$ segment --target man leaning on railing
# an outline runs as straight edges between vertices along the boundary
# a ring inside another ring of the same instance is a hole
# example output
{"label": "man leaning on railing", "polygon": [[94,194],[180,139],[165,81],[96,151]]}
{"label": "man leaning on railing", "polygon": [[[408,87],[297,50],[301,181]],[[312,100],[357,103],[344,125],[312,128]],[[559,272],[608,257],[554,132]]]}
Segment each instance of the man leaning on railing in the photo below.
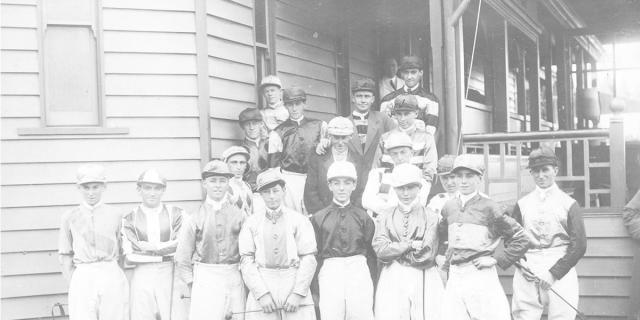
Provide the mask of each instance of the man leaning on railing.
{"label": "man leaning on railing", "polygon": [[630,297],[631,299],[629,305],[628,318],[631,319],[640,320],[640,243],[637,241],[640,241],[640,190],[635,195],[623,209],[622,213],[623,221],[629,232],[631,237],[635,240],[637,245],[636,248],[634,260],[634,265],[632,279],[632,285]]}

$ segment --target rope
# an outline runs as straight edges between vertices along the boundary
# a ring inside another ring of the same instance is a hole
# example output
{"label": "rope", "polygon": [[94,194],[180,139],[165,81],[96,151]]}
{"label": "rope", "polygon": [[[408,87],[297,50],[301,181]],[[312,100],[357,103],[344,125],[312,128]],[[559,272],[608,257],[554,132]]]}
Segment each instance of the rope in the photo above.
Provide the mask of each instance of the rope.
{"label": "rope", "polygon": [[[477,37],[479,26],[479,21],[481,10],[482,4],[482,0],[479,0],[475,28],[471,55],[469,69],[466,83],[465,96],[465,101],[468,97],[468,93],[469,93],[471,73],[473,66],[474,59],[476,46],[477,42]],[[462,129],[460,126],[459,130],[456,148],[456,153],[459,155],[461,151]]]}

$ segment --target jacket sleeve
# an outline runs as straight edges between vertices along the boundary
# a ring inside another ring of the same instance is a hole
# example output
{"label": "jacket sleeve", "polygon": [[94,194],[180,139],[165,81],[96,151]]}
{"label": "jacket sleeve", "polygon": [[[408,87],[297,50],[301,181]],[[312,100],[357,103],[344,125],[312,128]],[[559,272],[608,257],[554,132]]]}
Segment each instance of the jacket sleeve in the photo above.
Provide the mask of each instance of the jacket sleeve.
{"label": "jacket sleeve", "polygon": [[423,229],[419,231],[424,234],[422,241],[422,249],[418,251],[411,251],[406,255],[413,266],[427,266],[435,264],[435,256],[437,255],[439,243],[438,236],[438,218],[436,214],[432,212],[427,212],[427,218],[424,224]]}
{"label": "jacket sleeve", "polygon": [[322,183],[318,174],[319,162],[319,158],[312,153],[310,156],[310,160],[308,164],[307,177],[304,188],[304,197],[303,195],[304,204],[306,208],[310,214],[314,214],[320,210],[324,207],[320,198],[318,183]]}
{"label": "jacket sleeve", "polygon": [[499,266],[503,269],[507,268],[524,256],[529,247],[529,240],[525,233],[523,228],[511,217],[506,214],[504,209],[500,208],[496,203],[489,208],[493,212],[493,221],[492,230],[494,234],[503,237],[505,243],[505,247],[503,251],[494,253],[493,256],[497,261]]}
{"label": "jacket sleeve", "polygon": [[73,251],[73,237],[70,229],[69,222],[68,214],[63,215],[59,232],[58,247],[59,261],[64,278],[68,281],[71,281],[71,276],[75,268],[73,261],[74,252]]}
{"label": "jacket sleeve", "polygon": [[575,201],[570,208],[568,213],[567,224],[567,230],[570,238],[570,242],[565,255],[556,262],[548,271],[557,279],[560,279],[570,271],[584,255],[586,251],[587,243],[583,217],[578,205]]}
{"label": "jacket sleeve", "polygon": [[197,217],[192,217],[186,220],[181,227],[180,233],[178,237],[178,243],[175,255],[176,267],[179,278],[184,281],[185,284],[191,284],[193,281],[193,264],[192,257],[196,247],[196,231],[197,231],[195,219]]}
{"label": "jacket sleeve", "polygon": [[363,192],[362,200],[364,208],[370,210],[375,213],[380,214],[387,212],[389,210],[389,206],[386,200],[382,198],[378,195],[378,191],[380,187],[381,181],[381,176],[379,170],[372,170],[369,174],[367,182]]}
{"label": "jacket sleeve", "polygon": [[253,220],[249,219],[240,231],[239,240],[239,252],[241,256],[241,263],[240,268],[244,282],[255,298],[259,299],[266,294],[270,292],[269,291],[258,270],[258,265],[255,259],[256,248],[252,233],[251,226]]}
{"label": "jacket sleeve", "polygon": [[424,165],[423,174],[426,181],[431,183],[434,179],[433,178],[437,171],[437,166],[438,156],[436,148],[436,144],[433,135],[429,134],[427,136],[427,140],[425,153],[423,161]]}
{"label": "jacket sleeve", "polygon": [[306,296],[309,291],[310,285],[316,270],[317,264],[315,256],[317,249],[315,234],[310,221],[303,217],[300,221],[295,237],[298,253],[300,260],[300,264],[296,274],[296,280],[294,285],[293,292],[301,296]]}
{"label": "jacket sleeve", "polygon": [[267,148],[269,166],[270,168],[279,167],[281,159],[283,150],[283,143],[281,138],[279,134],[274,130],[269,133],[269,142]]}
{"label": "jacket sleeve", "polygon": [[406,242],[393,242],[390,236],[389,229],[392,225],[392,219],[391,215],[387,216],[385,215],[376,229],[372,244],[372,246],[379,260],[384,263],[390,263],[404,255],[410,249],[410,243]]}
{"label": "jacket sleeve", "polygon": [[376,254],[372,246],[372,244],[375,234],[375,224],[372,218],[368,216],[365,217],[364,229],[365,243],[367,250],[367,264],[372,278],[375,282],[377,275],[377,263]]}

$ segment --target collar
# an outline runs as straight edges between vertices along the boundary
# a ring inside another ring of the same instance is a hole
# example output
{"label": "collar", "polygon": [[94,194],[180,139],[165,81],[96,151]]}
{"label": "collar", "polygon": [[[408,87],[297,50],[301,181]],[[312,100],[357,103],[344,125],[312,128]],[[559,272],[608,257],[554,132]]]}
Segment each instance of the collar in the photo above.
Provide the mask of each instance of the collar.
{"label": "collar", "polygon": [[256,143],[254,144],[258,145],[260,144],[260,140],[261,140],[259,136],[257,139],[252,139],[248,137],[245,137],[245,139],[247,142]]}
{"label": "collar", "polygon": [[102,200],[99,201],[99,202],[94,205],[93,206],[88,204],[87,202],[83,201],[81,205],[90,211],[96,210],[95,209],[103,204]]}
{"label": "collar", "polygon": [[476,191],[468,195],[465,195],[459,192],[458,193],[458,197],[461,201],[462,202],[462,206],[465,206],[468,201],[472,199],[480,193],[476,190]]}
{"label": "collar", "polygon": [[418,84],[417,84],[413,87],[412,88],[408,88],[406,84],[403,87],[403,89],[405,93],[409,92],[413,92],[417,90],[419,88],[420,84],[419,82]]}
{"label": "collar", "polygon": [[304,119],[304,114],[303,116],[296,120],[289,118],[289,120],[298,124],[298,126],[302,124],[301,123]]}
{"label": "collar", "polygon": [[272,210],[267,208],[265,212],[265,217],[269,220],[275,224],[283,214],[282,206],[281,206],[274,210]]}
{"label": "collar", "polygon": [[536,186],[536,189],[535,189],[539,199],[543,201],[545,200],[557,190],[560,188],[554,183],[553,185],[545,189],[539,188],[541,187]]}
{"label": "collar", "polygon": [[214,200],[207,196],[205,202],[207,205],[211,206],[214,211],[220,210],[227,200],[228,198],[228,193],[225,193],[225,194],[221,200],[219,201]]}
{"label": "collar", "polygon": [[354,118],[356,117],[362,119],[367,119],[369,114],[369,111],[362,113],[356,110],[355,109],[352,113],[352,114]]}
{"label": "collar", "polygon": [[401,202],[398,202],[398,208],[401,213],[406,214],[410,213],[419,201],[419,197],[417,197],[408,205],[406,205]]}
{"label": "collar", "polygon": [[269,104],[265,105],[265,109],[270,109],[274,110],[278,108],[282,105],[282,101],[277,102],[276,104],[270,105]]}
{"label": "collar", "polygon": [[416,122],[414,122],[411,126],[405,129],[402,128],[398,126],[398,130],[407,134],[410,136],[412,136],[415,131],[417,130]]}
{"label": "collar", "polygon": [[350,205],[350,201],[345,202],[347,203],[342,204],[336,201],[335,197],[333,200],[332,199],[334,205],[339,208],[345,208],[349,206]]}
{"label": "collar", "polygon": [[157,215],[161,213],[163,209],[164,206],[161,202],[157,207],[153,208],[148,207],[143,204],[140,205],[140,210],[146,214],[153,214]]}
{"label": "collar", "polygon": [[337,152],[334,147],[331,147],[331,153],[333,157],[334,161],[346,161],[348,158],[349,151],[347,147],[343,152]]}

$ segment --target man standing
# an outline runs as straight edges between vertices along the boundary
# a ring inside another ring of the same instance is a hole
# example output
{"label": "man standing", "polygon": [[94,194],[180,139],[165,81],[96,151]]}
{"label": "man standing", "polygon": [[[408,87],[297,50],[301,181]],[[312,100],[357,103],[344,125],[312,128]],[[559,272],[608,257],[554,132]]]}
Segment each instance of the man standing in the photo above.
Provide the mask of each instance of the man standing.
{"label": "man standing", "polygon": [[373,246],[378,258],[384,265],[381,272],[377,290],[375,308],[376,319],[383,320],[389,319],[410,320],[443,319],[440,314],[444,288],[436,267],[435,258],[438,251],[438,216],[431,211],[425,209],[418,197],[422,182],[421,171],[413,165],[405,163],[395,167],[392,174],[392,185],[399,199],[398,205],[392,212],[381,219],[376,229]]}
{"label": "man standing", "polygon": [[262,80],[259,89],[264,99],[264,106],[260,111],[262,115],[264,123],[268,132],[270,132],[276,128],[280,124],[287,120],[289,116],[287,109],[282,105],[282,84],[279,78],[274,75],[267,75]]}
{"label": "man standing", "polygon": [[263,127],[264,129],[263,117],[260,111],[255,108],[248,108],[239,113],[239,123],[244,133],[244,139],[241,145],[249,150],[249,167],[248,171],[245,175],[245,179],[252,189],[255,188],[256,179],[258,174],[269,167],[268,156],[268,136],[263,135]]}
{"label": "man standing", "polygon": [[391,132],[403,132],[411,137],[413,156],[410,162],[422,169],[425,180],[430,184],[426,193],[430,193],[431,183],[436,172],[437,162],[438,158],[435,141],[433,135],[425,130],[422,122],[416,119],[418,115],[418,103],[416,96],[403,94],[398,96],[394,101],[393,112],[393,118],[398,122],[398,127],[387,133],[383,134],[381,141],[380,152],[383,153],[380,166],[387,166],[391,164],[389,156],[384,154],[385,146],[385,141]]}
{"label": "man standing", "polygon": [[383,97],[381,105],[381,111],[389,114],[393,106],[393,102],[396,97],[402,94],[416,95],[420,111],[417,117],[425,123],[427,132],[435,136],[438,125],[439,113],[439,103],[437,97],[420,86],[420,83],[423,76],[423,66],[422,59],[416,56],[404,56],[401,61],[398,72],[404,83],[403,87]]}
{"label": "man standing", "polygon": [[246,307],[246,319],[273,320],[277,319],[300,320],[315,320],[312,296],[309,289],[316,267],[316,243],[312,225],[306,217],[282,205],[285,192],[285,181],[278,169],[274,168],[261,173],[257,180],[257,190],[264,200],[266,207],[265,212],[257,213],[249,217],[242,230],[240,236],[241,271],[244,281],[250,292]]}
{"label": "man standing", "polygon": [[[406,133],[399,131],[392,131],[386,137],[384,145],[386,155],[390,158],[391,165],[372,169],[369,173],[367,183],[363,192],[362,201],[363,206],[372,217],[388,214],[393,211],[398,204],[398,199],[391,185],[391,175],[393,167],[405,163],[410,163],[413,156],[413,143],[411,138]],[[422,186],[419,190],[418,198],[422,206],[426,206],[429,194],[430,184],[423,177],[422,182]]]}
{"label": "man standing", "polygon": [[[540,320],[544,309],[548,309],[547,318],[552,320],[567,319],[575,319],[577,313],[566,302],[574,306],[578,305],[579,296],[578,277],[574,267],[585,253],[587,244],[583,219],[579,206],[575,200],[558,188],[555,181],[558,170],[558,161],[553,151],[547,148],[533,150],[529,156],[529,168],[537,189],[517,201],[513,215],[514,219],[521,224],[532,240],[530,247],[525,256],[527,262],[520,262],[530,270],[516,269],[513,280],[512,313],[514,320]],[[567,301],[563,301],[557,295],[549,293],[550,287]]]}
{"label": "man standing", "polygon": [[389,94],[397,90],[402,88],[404,85],[404,81],[397,76],[398,66],[396,61],[394,57],[390,57],[385,60],[383,66],[383,74],[382,78],[378,81],[379,93],[379,97],[384,97]]}
{"label": "man standing", "polygon": [[640,320],[640,246],[638,242],[640,239],[640,189],[623,209],[622,216],[625,224],[632,239],[636,240],[636,245],[633,270],[631,291],[628,315],[628,320]]}
{"label": "man standing", "polygon": [[151,320],[170,320],[174,303],[173,297],[174,277],[174,256],[177,246],[177,238],[182,222],[184,212],[180,208],[162,203],[162,197],[166,189],[167,181],[154,169],[147,169],[139,177],[137,183],[137,190],[142,199],[142,203],[136,208],[125,216],[123,222],[123,245],[126,261],[135,266],[131,280],[131,315],[132,319]]}
{"label": "man standing", "polygon": [[249,170],[250,154],[246,148],[239,146],[232,146],[225,150],[222,154],[223,161],[226,163],[230,171],[234,175],[229,180],[229,191],[232,203],[233,203],[247,215],[251,215],[253,207],[253,195],[250,185],[244,180],[244,176]]}
{"label": "man standing", "polygon": [[[363,165],[363,160],[357,152],[354,152],[349,144],[354,132],[352,123],[349,119],[342,117],[335,117],[328,123],[328,133],[332,144],[322,156],[312,152],[309,159],[309,169],[304,191],[304,204],[309,214],[314,214],[332,203],[333,196],[327,183],[327,171],[331,164],[340,161],[347,161],[355,165],[358,174],[362,175],[369,171],[362,170]],[[355,190],[351,194],[351,203],[359,207],[361,206],[361,199],[364,186],[361,182],[357,182]]]}
{"label": "man standing", "polygon": [[306,213],[303,202],[304,187],[306,182],[309,156],[316,148],[326,133],[327,124],[323,121],[304,117],[304,111],[306,107],[306,93],[301,88],[295,87],[284,90],[284,103],[289,112],[289,118],[270,133],[268,150],[270,158],[270,167],[281,167],[282,175],[287,184],[285,201],[285,205],[297,212]]}
{"label": "man standing", "polygon": [[[448,279],[444,299],[443,319],[452,320],[510,320],[509,305],[498,277],[495,264],[505,269],[524,256],[529,244],[523,228],[501,208],[498,204],[479,192],[484,172],[483,158],[478,155],[462,154],[455,159],[453,171],[459,191],[458,196],[448,201],[443,208],[440,226],[441,234],[448,234],[447,238],[443,237],[441,241],[448,240],[447,258],[450,265]],[[494,251],[502,238],[506,247],[500,251]]]}
{"label": "man standing", "polygon": [[436,194],[428,203],[427,208],[431,210],[440,216],[445,203],[456,196],[457,188],[455,176],[452,172],[455,159],[455,155],[445,155],[438,161],[436,170],[437,172],[437,177],[441,185],[445,192]]}
{"label": "man standing", "polygon": [[[365,173],[370,171],[373,164],[378,162],[380,154],[377,154],[381,136],[396,127],[396,123],[385,114],[378,111],[370,110],[375,100],[375,84],[373,80],[366,78],[357,80],[352,86],[352,101],[354,109],[349,117],[353,122],[357,133],[353,137],[350,142],[354,150],[361,155],[365,164],[363,168]],[[362,185],[366,185],[367,179],[366,173],[361,179]]]}
{"label": "man standing", "polygon": [[[177,265],[180,279],[191,288],[191,303],[189,315],[189,320],[222,319],[231,314],[244,311],[246,295],[238,264],[240,260],[238,245],[238,239],[241,227],[245,217],[242,211],[230,202],[228,191],[229,187],[229,179],[234,176],[229,170],[227,164],[219,160],[214,160],[205,165],[202,171],[203,186],[206,191],[206,198],[199,210],[192,215],[184,224],[180,233],[176,257]],[[238,314],[235,319],[243,319],[242,314]]]}
{"label": "man standing", "polygon": [[312,216],[311,221],[314,228],[318,247],[319,282],[320,314],[323,319],[373,319],[373,295],[372,270],[375,270],[375,257],[371,245],[375,229],[374,223],[364,210],[351,204],[351,193],[356,189],[357,175],[355,166],[351,162],[339,161],[330,165],[326,177],[326,181],[332,194],[332,203]]}
{"label": "man standing", "polygon": [[58,250],[63,276],[70,282],[68,299],[70,319],[85,320],[111,319],[116,320],[129,320],[129,287],[125,275],[118,264],[119,255],[121,248],[121,237],[122,215],[117,209],[102,202],[102,196],[106,188],[106,180],[103,166],[90,164],[79,168],[77,174],[77,187],[83,198],[83,203],[67,212],[62,217]]}

